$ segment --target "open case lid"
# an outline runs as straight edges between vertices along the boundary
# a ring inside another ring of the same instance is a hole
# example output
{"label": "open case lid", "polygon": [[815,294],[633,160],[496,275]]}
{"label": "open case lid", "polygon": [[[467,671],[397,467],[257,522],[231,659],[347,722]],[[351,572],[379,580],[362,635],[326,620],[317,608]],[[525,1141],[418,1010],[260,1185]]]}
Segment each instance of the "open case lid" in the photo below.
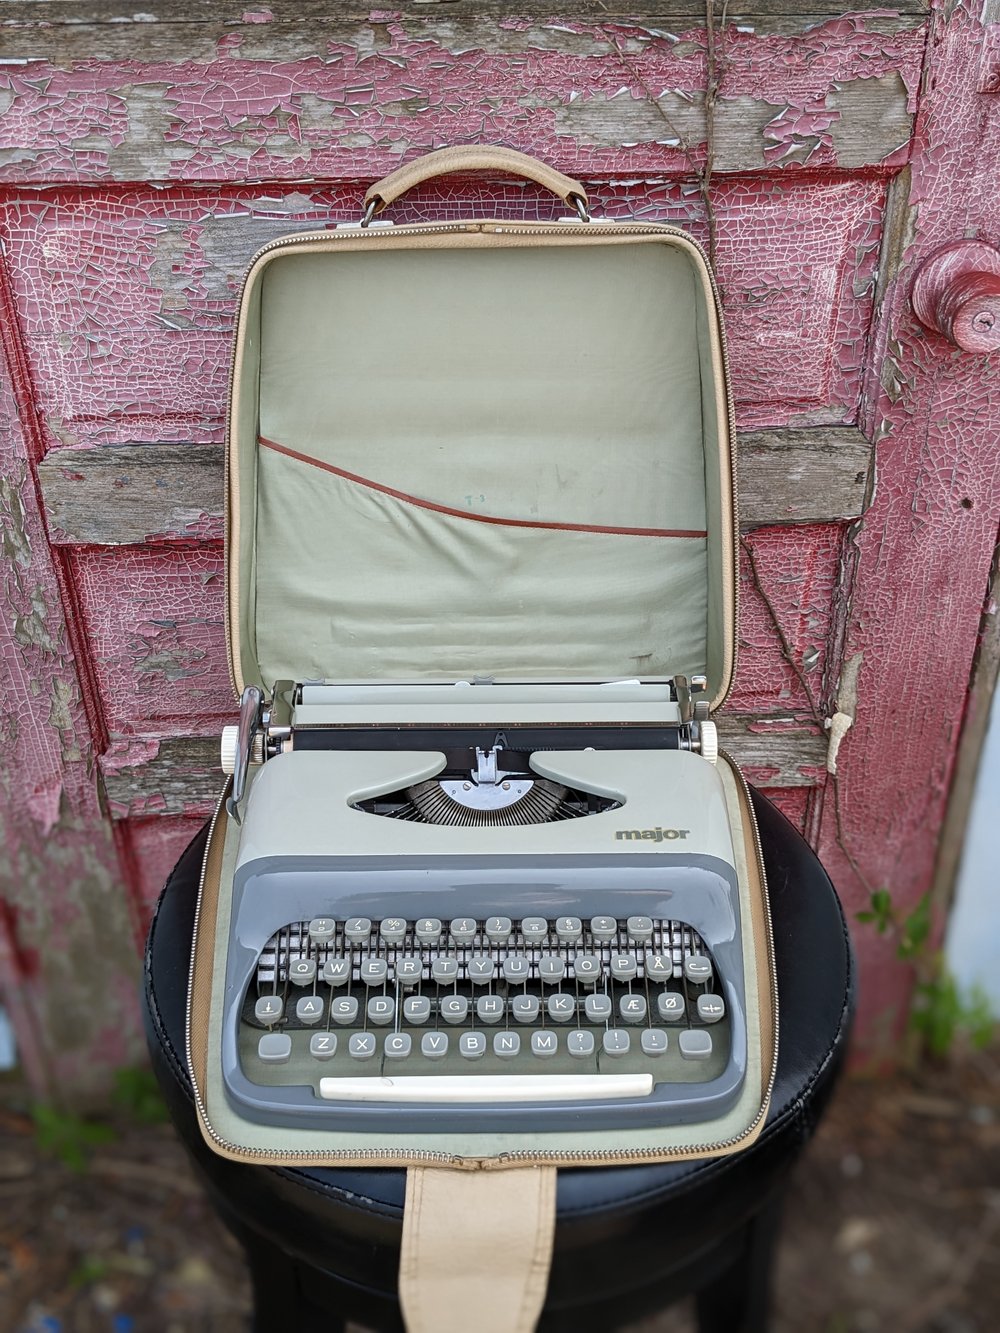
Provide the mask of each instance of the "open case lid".
{"label": "open case lid", "polygon": [[[286,238],[263,249],[250,264],[237,321],[227,449],[227,625],[234,689],[257,683],[269,693],[276,680],[423,681],[600,681],[705,674],[713,708],[728,694],[736,652],[735,504],[730,397],[718,298],[704,254],[690,237],[673,227],[574,220],[554,223],[471,221],[396,227],[360,226]],[[552,186],[581,209],[581,186],[508,149],[434,153],[371,189],[369,213],[420,179],[469,166],[519,171]]]}

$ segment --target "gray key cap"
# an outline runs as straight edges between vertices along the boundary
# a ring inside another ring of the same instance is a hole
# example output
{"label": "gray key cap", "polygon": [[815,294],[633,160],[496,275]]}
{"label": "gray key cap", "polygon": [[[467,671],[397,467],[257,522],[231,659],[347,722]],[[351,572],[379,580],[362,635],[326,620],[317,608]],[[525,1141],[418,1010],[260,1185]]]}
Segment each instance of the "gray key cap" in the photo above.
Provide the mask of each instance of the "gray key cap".
{"label": "gray key cap", "polygon": [[378,1026],[385,1026],[390,1024],[395,1016],[395,999],[387,995],[372,996],[367,1003],[366,1010],[369,1021]]}
{"label": "gray key cap", "polygon": [[623,1021],[630,1024],[645,1023],[647,1015],[647,1002],[644,996],[636,994],[621,996],[619,1003],[619,1012]]}
{"label": "gray key cap", "polygon": [[556,1033],[552,1031],[534,1031],[531,1036],[531,1050],[533,1055],[537,1057],[546,1058],[553,1056],[557,1053],[558,1045],[558,1039]]}
{"label": "gray key cap", "polygon": [[286,1063],[290,1057],[291,1051],[291,1037],[286,1033],[278,1033],[270,1032],[261,1036],[258,1043],[258,1057],[262,1063],[279,1064]]}
{"label": "gray key cap", "polygon": [[561,916],[556,919],[556,934],[558,939],[565,943],[574,943],[580,939],[583,927],[581,918],[572,916]]}
{"label": "gray key cap", "polygon": [[495,1055],[501,1058],[514,1058],[520,1053],[521,1039],[519,1032],[513,1031],[495,1032],[493,1039],[493,1050]]}
{"label": "gray key cap", "polygon": [[310,921],[308,927],[309,938],[314,944],[328,944],[334,939],[336,926],[333,918],[318,917]]}
{"label": "gray key cap", "polygon": [[442,928],[442,920],[435,918],[421,918],[416,921],[414,933],[417,939],[424,943],[435,943],[440,939]]}
{"label": "gray key cap", "polygon": [[478,924],[476,920],[471,918],[456,918],[451,921],[449,927],[451,935],[457,944],[467,944],[473,940],[478,931]]}
{"label": "gray key cap", "polygon": [[556,1022],[566,1022],[574,1017],[576,1010],[575,998],[572,994],[557,992],[548,997],[546,1006],[549,1017]]}
{"label": "gray key cap", "polygon": [[628,1031],[621,1029],[608,1029],[602,1035],[602,1047],[604,1054],[614,1057],[623,1056],[629,1052],[631,1043],[630,1035]]}
{"label": "gray key cap", "polygon": [[272,1026],[281,1020],[284,1008],[282,997],[276,995],[262,996],[256,1001],[254,1010],[256,1019],[267,1026]]}
{"label": "gray key cap", "polygon": [[495,973],[496,967],[493,959],[485,957],[474,957],[468,961],[468,973],[469,979],[473,984],[480,985],[488,984],[492,979]]}
{"label": "gray key cap", "polygon": [[530,975],[530,961],[527,957],[520,955],[512,955],[503,960],[502,969],[505,980],[510,983],[517,983],[527,980]]}
{"label": "gray key cap", "polygon": [[380,938],[387,944],[397,944],[404,939],[407,929],[407,923],[405,919],[391,917],[382,920],[379,929]]}
{"label": "gray key cap", "polygon": [[386,1036],[384,1040],[383,1049],[385,1056],[389,1059],[405,1059],[410,1055],[412,1047],[412,1039],[409,1033],[394,1032]]}
{"label": "gray key cap", "polygon": [[318,1032],[311,1035],[309,1045],[310,1055],[319,1060],[328,1060],[335,1055],[337,1048],[337,1035],[331,1032]]}
{"label": "gray key cap", "polygon": [[376,1039],[373,1033],[352,1033],[349,1039],[348,1048],[350,1056],[356,1059],[365,1060],[372,1058],[376,1050]]}
{"label": "gray key cap", "polygon": [[315,979],[317,970],[316,959],[296,959],[289,964],[288,973],[289,981],[298,986],[311,985]]}
{"label": "gray key cap", "polygon": [[405,958],[397,961],[395,965],[395,980],[406,987],[421,981],[423,970],[422,960],[417,958]]}
{"label": "gray key cap", "polygon": [[718,1022],[725,1015],[725,1005],[722,997],[711,993],[698,995],[697,1002],[697,1016],[700,1021],[707,1024]]}
{"label": "gray key cap", "polygon": [[375,957],[362,960],[359,971],[361,981],[367,986],[382,986],[388,978],[388,965],[385,959]]}
{"label": "gray key cap", "polygon": [[463,1033],[459,1040],[459,1049],[460,1055],[467,1059],[474,1060],[482,1057],[486,1051],[486,1035],[480,1032]]}
{"label": "gray key cap", "polygon": [[296,1018],[301,1022],[312,1025],[318,1022],[323,1015],[324,1003],[320,996],[301,996],[296,1003]]}
{"label": "gray key cap", "polygon": [[438,958],[433,961],[431,967],[432,979],[439,984],[450,984],[458,979],[460,970],[457,960],[448,958]]}
{"label": "gray key cap", "polygon": [[678,1043],[681,1054],[684,1058],[692,1060],[705,1060],[709,1058],[712,1052],[712,1038],[710,1032],[703,1030],[682,1030],[679,1035]]}
{"label": "gray key cap", "polygon": [[685,1017],[685,1003],[683,995],[679,992],[669,991],[657,995],[657,1011],[661,1020],[665,1022],[675,1022]]}
{"label": "gray key cap", "polygon": [[521,932],[526,941],[530,943],[537,943],[547,938],[549,931],[549,925],[547,919],[543,917],[527,917],[521,921]]}
{"label": "gray key cap", "polygon": [[476,1013],[479,1021],[492,1025],[500,1021],[504,1015],[504,1002],[502,998],[495,995],[489,994],[478,997],[476,1001]]}
{"label": "gray key cap", "polygon": [[464,996],[451,995],[442,999],[440,1003],[440,1013],[446,1022],[453,1025],[464,1022],[467,1018],[469,1007],[469,1000]]}
{"label": "gray key cap", "polygon": [[649,1056],[657,1056],[666,1052],[668,1044],[668,1038],[665,1032],[653,1029],[647,1029],[642,1032],[640,1040],[642,1052]]}
{"label": "gray key cap", "polygon": [[626,927],[629,939],[638,942],[648,941],[653,935],[653,920],[647,916],[634,915],[627,918]]}
{"label": "gray key cap", "polygon": [[602,965],[600,959],[593,955],[585,954],[577,954],[573,964],[576,980],[585,985],[592,985],[601,979],[602,972]]}
{"label": "gray key cap", "polygon": [[430,1059],[440,1059],[447,1055],[449,1044],[448,1034],[443,1032],[426,1032],[421,1039],[421,1051],[424,1056]]}
{"label": "gray key cap", "polygon": [[561,957],[553,956],[547,956],[540,959],[538,965],[539,975],[544,984],[556,984],[566,976],[566,963]]}
{"label": "gray key cap", "polygon": [[712,966],[710,960],[702,955],[693,954],[685,958],[683,966],[684,975],[691,983],[700,984],[709,981],[712,975]]}
{"label": "gray key cap", "polygon": [[570,1054],[577,1058],[585,1058],[593,1056],[595,1047],[594,1035],[591,1031],[576,1030],[569,1033],[567,1037],[567,1048]]}
{"label": "gray key cap", "polygon": [[361,917],[348,918],[345,924],[345,936],[347,940],[353,943],[367,942],[370,937],[372,924],[370,919]]}
{"label": "gray key cap", "polygon": [[425,1023],[431,1015],[431,1003],[429,998],[422,996],[410,996],[403,1000],[403,1016],[406,1021],[417,1025]]}
{"label": "gray key cap", "polygon": [[644,963],[646,976],[649,980],[659,982],[670,980],[673,976],[673,961],[669,954],[658,954],[647,950]]}
{"label": "gray key cap", "polygon": [[512,1016],[518,1023],[529,1023],[537,1020],[540,1008],[539,998],[534,995],[516,995],[510,1002]]}
{"label": "gray key cap", "polygon": [[504,916],[492,916],[485,921],[485,933],[490,940],[496,943],[507,942],[512,932],[512,925],[511,918]]}
{"label": "gray key cap", "polygon": [[638,970],[636,958],[629,954],[615,954],[610,961],[610,968],[612,976],[616,979],[622,981],[629,981],[635,978]]}
{"label": "gray key cap", "polygon": [[356,997],[350,996],[336,996],[331,999],[330,1006],[331,1017],[334,1023],[341,1026],[347,1026],[352,1024],[356,1021],[358,1013],[358,1001]]}
{"label": "gray key cap", "polygon": [[590,920],[590,931],[595,939],[605,941],[610,939],[617,935],[618,931],[617,919],[607,916],[596,916]]}
{"label": "gray key cap", "polygon": [[351,961],[342,957],[333,959],[328,959],[323,968],[322,977],[323,981],[334,987],[345,985],[351,978]]}
{"label": "gray key cap", "polygon": [[602,993],[588,995],[584,1003],[585,1013],[588,1020],[594,1023],[602,1023],[607,1021],[612,1017],[613,1007],[611,997]]}

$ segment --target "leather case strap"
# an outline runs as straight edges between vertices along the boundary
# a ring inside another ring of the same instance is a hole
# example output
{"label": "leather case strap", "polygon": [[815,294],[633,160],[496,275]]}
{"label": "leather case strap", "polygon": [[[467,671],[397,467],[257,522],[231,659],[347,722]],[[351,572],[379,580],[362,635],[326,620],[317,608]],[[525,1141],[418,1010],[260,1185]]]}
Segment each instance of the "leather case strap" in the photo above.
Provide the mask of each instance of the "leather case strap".
{"label": "leather case strap", "polygon": [[365,207],[377,213],[412,188],[435,177],[452,173],[485,170],[521,176],[537,183],[553,192],[572,207],[578,200],[586,208],[587,193],[581,184],[529,155],[505,147],[471,144],[445,148],[422,156],[406,164],[370,187],[364,198]]}
{"label": "leather case strap", "polygon": [[415,1166],[408,1169],[398,1289],[408,1333],[465,1333],[472,1327],[479,1333],[533,1333],[546,1295],[555,1226],[556,1169],[552,1166],[469,1172]]}

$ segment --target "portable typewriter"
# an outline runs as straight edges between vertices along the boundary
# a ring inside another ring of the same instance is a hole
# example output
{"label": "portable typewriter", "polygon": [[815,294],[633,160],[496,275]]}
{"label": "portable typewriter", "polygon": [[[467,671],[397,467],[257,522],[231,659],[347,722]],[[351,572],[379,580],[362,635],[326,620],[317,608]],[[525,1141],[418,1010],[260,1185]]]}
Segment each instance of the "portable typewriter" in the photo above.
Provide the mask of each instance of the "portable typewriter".
{"label": "portable typewriter", "polygon": [[[240,723],[223,734],[223,767],[233,778],[208,844],[191,988],[188,1053],[204,1133],[219,1151],[256,1160],[493,1160],[620,1161],[732,1151],[760,1130],[773,1074],[776,1033],[767,900],[747,789],[734,763],[718,752],[714,714],[730,688],[736,645],[736,515],[728,386],[717,295],[702,252],[682,231],[654,224],[583,222],[565,223],[444,222],[425,226],[351,227],[274,242],[253,260],[239,306],[227,446],[227,631]],[[503,162],[574,196],[578,187],[537,164]]]}

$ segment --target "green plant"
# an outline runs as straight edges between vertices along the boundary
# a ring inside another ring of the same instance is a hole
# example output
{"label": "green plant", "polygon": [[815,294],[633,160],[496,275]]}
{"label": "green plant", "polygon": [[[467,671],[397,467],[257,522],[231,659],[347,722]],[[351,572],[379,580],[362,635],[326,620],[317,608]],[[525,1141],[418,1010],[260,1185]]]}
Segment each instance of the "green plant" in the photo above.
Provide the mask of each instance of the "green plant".
{"label": "green plant", "polygon": [[890,935],[896,941],[896,957],[913,969],[915,982],[909,1018],[911,1029],[919,1035],[926,1049],[936,1056],[946,1055],[959,1039],[965,1038],[978,1048],[986,1046],[992,1038],[995,1025],[986,994],[979,985],[966,994],[962,994],[948,969],[942,952],[931,948],[933,918],[930,893],[925,893],[909,913],[903,914],[895,905],[888,890],[881,888],[870,892],[868,908],[855,914],[859,922],[872,925],[879,935]]}
{"label": "green plant", "polygon": [[72,1170],[82,1172],[86,1168],[91,1149],[115,1141],[115,1132],[110,1126],[59,1110],[51,1106],[39,1104],[32,1109],[36,1140],[41,1150],[57,1158]]}
{"label": "green plant", "polygon": [[154,1075],[147,1066],[120,1068],[115,1072],[112,1099],[114,1108],[139,1124],[158,1124],[167,1121],[167,1110]]}

